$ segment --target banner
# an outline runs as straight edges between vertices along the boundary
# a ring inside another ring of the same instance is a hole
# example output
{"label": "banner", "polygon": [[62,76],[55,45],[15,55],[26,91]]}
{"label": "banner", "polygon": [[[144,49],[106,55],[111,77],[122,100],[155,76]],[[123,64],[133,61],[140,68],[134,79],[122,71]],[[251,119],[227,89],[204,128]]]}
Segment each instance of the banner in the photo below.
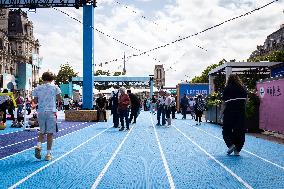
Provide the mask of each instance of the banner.
{"label": "banner", "polygon": [[266,130],[279,132],[284,133],[284,118],[283,114],[284,110],[284,79],[278,79],[280,80],[268,81],[263,82],[257,84],[257,88],[258,94],[260,98],[260,108],[259,112],[260,120],[259,119],[260,128]]}

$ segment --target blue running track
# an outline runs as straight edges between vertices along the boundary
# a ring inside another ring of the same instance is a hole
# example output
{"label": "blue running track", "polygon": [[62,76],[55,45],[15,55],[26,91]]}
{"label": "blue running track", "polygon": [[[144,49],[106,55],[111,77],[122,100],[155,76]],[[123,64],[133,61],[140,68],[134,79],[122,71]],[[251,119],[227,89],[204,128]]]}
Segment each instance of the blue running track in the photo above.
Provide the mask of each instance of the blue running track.
{"label": "blue running track", "polygon": [[[159,189],[174,188],[186,189],[195,188],[238,189],[245,188],[284,189],[284,146],[282,145],[247,135],[245,145],[239,157],[226,155],[226,147],[222,139],[221,128],[215,124],[205,123],[196,127],[193,120],[187,120],[177,119],[173,121],[173,125],[169,128],[162,126],[154,126],[157,118],[147,112],[141,112],[136,124],[132,125],[129,132],[120,132],[112,126],[111,120],[107,122],[96,123],[62,122],[54,142],[53,153],[54,159],[49,162],[42,160],[37,160],[34,156],[34,147],[36,143],[36,133],[19,130],[0,132],[0,189],[12,188],[35,189],[48,188],[52,189],[59,188],[74,188],[125,189],[129,188],[148,189],[155,188]],[[46,152],[46,144],[44,144],[42,157]]]}

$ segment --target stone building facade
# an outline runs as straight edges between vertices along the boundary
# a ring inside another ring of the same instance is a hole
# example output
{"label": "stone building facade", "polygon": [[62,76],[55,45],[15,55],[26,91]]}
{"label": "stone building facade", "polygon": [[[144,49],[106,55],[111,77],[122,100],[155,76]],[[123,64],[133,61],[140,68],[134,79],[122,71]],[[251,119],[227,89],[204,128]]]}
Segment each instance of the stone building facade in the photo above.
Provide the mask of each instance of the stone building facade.
{"label": "stone building facade", "polygon": [[154,86],[159,89],[163,86],[165,86],[165,71],[163,65],[155,65],[154,74]]}
{"label": "stone building facade", "polygon": [[0,83],[0,88],[12,88],[22,90],[26,90],[31,91],[34,86],[39,82],[39,71],[41,62],[41,58],[39,58],[39,49],[40,45],[38,40],[34,38],[33,31],[33,23],[29,21],[26,13],[21,10],[0,9],[0,72],[2,80]]}
{"label": "stone building facade", "polygon": [[264,45],[261,45],[257,46],[257,50],[253,51],[251,55],[250,54],[250,58],[254,58],[254,57],[266,55],[270,52],[278,50],[283,50],[284,48],[284,25],[283,23],[280,27],[280,29],[267,36],[266,41],[265,39]]}

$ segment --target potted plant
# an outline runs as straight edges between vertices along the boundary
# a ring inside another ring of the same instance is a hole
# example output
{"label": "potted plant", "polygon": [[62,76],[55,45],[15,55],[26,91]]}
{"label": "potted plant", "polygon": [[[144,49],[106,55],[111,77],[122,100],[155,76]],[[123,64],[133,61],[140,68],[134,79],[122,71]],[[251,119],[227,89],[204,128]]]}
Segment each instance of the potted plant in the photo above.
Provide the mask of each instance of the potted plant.
{"label": "potted plant", "polygon": [[206,121],[215,122],[213,123],[218,123],[218,118],[220,114],[220,107],[222,102],[221,99],[221,93],[215,92],[213,93],[208,95],[206,99],[206,108],[205,117]]}
{"label": "potted plant", "polygon": [[258,96],[254,93],[253,92],[249,92],[248,95],[248,100],[246,104],[246,108],[245,117],[246,115],[245,123],[245,127],[248,133],[249,132],[260,132],[259,125],[259,112],[260,100]]}

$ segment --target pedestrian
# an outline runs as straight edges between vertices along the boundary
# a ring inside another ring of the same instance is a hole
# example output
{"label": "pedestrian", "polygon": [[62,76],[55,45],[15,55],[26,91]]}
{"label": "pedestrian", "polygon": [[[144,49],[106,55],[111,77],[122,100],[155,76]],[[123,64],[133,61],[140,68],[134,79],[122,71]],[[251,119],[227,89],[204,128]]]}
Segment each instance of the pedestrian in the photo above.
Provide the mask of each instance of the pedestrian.
{"label": "pedestrian", "polygon": [[123,87],[122,86],[119,90],[120,94],[118,102],[118,110],[120,117],[121,125],[121,129],[120,127],[119,131],[123,131],[124,129],[124,120],[125,118],[126,130],[129,130],[129,121],[128,117],[129,113],[130,99],[128,95],[127,93],[126,95],[126,89]]}
{"label": "pedestrian", "polygon": [[131,106],[131,112],[129,120],[130,124],[132,121],[133,118],[134,120],[132,124],[135,124],[136,122],[136,120],[138,116],[138,112],[140,108],[140,103],[139,99],[136,94],[131,93],[131,90],[127,90],[127,93],[130,99],[131,103],[130,108]]}
{"label": "pedestrian", "polygon": [[[14,103],[13,103],[11,98],[7,94],[7,98],[8,97],[6,101],[0,105],[0,109],[3,113],[3,117],[2,119],[3,123],[6,123],[7,117],[7,109],[9,114],[10,115],[13,122],[12,123],[12,127],[17,124],[16,123],[14,113],[15,108]],[[4,89],[2,93],[9,93],[7,89]]]}
{"label": "pedestrian", "polygon": [[184,95],[181,99],[180,104],[182,111],[182,115],[183,115],[182,119],[186,119],[186,115],[188,106],[188,99],[186,94],[184,94]]}
{"label": "pedestrian", "polygon": [[97,121],[103,121],[107,122],[106,113],[106,109],[107,101],[105,97],[104,97],[102,93],[100,93],[98,94],[99,98],[96,99],[96,103],[97,117]]}
{"label": "pedestrian", "polygon": [[195,119],[195,110],[194,109],[195,105],[195,101],[192,96],[191,98],[190,96],[189,101],[189,107],[192,118],[193,119]]}
{"label": "pedestrian", "polygon": [[151,113],[155,115],[156,113],[155,114],[156,104],[157,101],[154,95],[152,95],[151,102],[151,110],[152,112]]}
{"label": "pedestrian", "polygon": [[164,126],[166,124],[165,115],[166,111],[165,113],[165,95],[163,91],[158,92],[160,93],[160,95],[157,101],[157,124],[155,125],[160,126],[161,124],[160,119],[162,119],[162,125]]}
{"label": "pedestrian", "polygon": [[176,109],[176,99],[175,101],[176,98],[172,96],[171,99],[171,106],[170,104],[171,107],[172,119],[176,119],[175,115]]}
{"label": "pedestrian", "polygon": [[53,139],[53,135],[57,130],[57,120],[56,111],[57,113],[56,104],[56,100],[59,102],[62,102],[61,91],[58,86],[55,85],[51,83],[54,79],[54,77],[52,73],[48,72],[44,72],[42,75],[42,79],[43,83],[35,88],[32,94],[34,97],[34,102],[39,105],[38,106],[38,118],[40,130],[39,132],[37,145],[35,149],[35,156],[37,159],[41,159],[41,157],[42,143],[45,135],[47,135],[47,153],[44,159],[48,161],[52,160],[51,150],[52,148]]}
{"label": "pedestrian", "polygon": [[205,108],[205,103],[203,99],[201,94],[199,94],[196,99],[195,106],[195,110],[196,118],[195,116],[196,125],[201,125],[202,120],[201,120],[203,113],[203,112]]}
{"label": "pedestrian", "polygon": [[119,88],[115,86],[114,89],[115,87],[114,91],[112,91],[110,100],[111,102],[111,113],[113,116],[113,125],[114,123],[113,127],[115,128],[118,128],[119,124],[119,120],[118,105],[119,90],[116,88]]}
{"label": "pedestrian", "polygon": [[70,99],[68,94],[65,94],[63,100],[63,104],[64,110],[69,110],[70,108]]}
{"label": "pedestrian", "polygon": [[167,121],[168,124],[167,127],[170,127],[171,123],[171,108],[172,98],[169,93],[166,93],[165,104],[165,109]]}
{"label": "pedestrian", "polygon": [[31,103],[29,99],[30,98],[26,98],[26,109],[28,113],[29,116],[31,113]]}
{"label": "pedestrian", "polygon": [[228,148],[227,153],[229,156],[233,152],[238,156],[244,144],[245,140],[245,129],[244,125],[245,121],[245,108],[247,97],[247,92],[243,84],[238,76],[231,74],[228,79],[226,86],[224,90],[222,98],[223,102],[222,106],[221,115],[223,115],[223,128],[222,135],[223,133],[223,138]]}

